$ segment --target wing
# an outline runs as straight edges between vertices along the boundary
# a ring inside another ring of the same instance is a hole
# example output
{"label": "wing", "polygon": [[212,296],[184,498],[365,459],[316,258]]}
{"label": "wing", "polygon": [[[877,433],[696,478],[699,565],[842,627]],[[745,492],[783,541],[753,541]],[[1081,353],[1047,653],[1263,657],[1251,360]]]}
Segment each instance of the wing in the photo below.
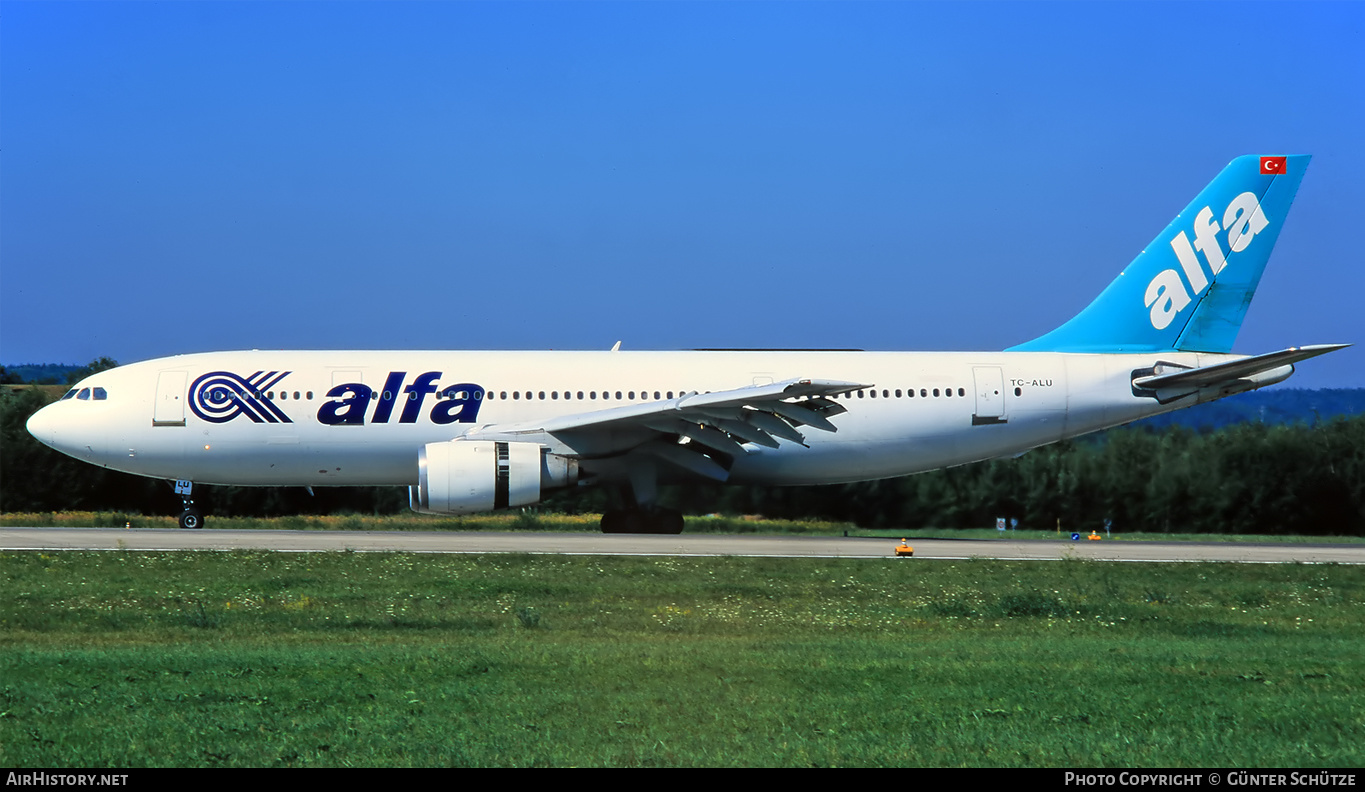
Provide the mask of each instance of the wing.
{"label": "wing", "polygon": [[707,478],[725,482],[731,460],[749,453],[746,443],[778,449],[783,441],[805,445],[803,429],[836,433],[837,427],[829,419],[848,410],[829,397],[872,386],[859,383],[812,379],[792,379],[781,382],[716,392],[683,394],[677,398],[554,417],[541,421],[482,426],[466,434],[464,439],[539,442],[549,446],[557,453],[582,459],[607,458],[637,451],[657,456]]}

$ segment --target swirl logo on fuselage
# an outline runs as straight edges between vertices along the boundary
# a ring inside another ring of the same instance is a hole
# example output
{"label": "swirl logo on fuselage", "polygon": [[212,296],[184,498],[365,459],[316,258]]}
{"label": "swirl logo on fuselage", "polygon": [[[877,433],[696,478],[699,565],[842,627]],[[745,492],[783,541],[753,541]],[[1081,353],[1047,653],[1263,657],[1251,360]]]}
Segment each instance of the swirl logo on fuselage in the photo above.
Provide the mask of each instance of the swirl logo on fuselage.
{"label": "swirl logo on fuselage", "polygon": [[215,423],[224,423],[244,414],[254,423],[292,423],[291,419],[267,396],[267,392],[292,372],[258,372],[246,378],[227,371],[205,373],[193,382],[189,394],[189,401],[192,411],[203,420]]}

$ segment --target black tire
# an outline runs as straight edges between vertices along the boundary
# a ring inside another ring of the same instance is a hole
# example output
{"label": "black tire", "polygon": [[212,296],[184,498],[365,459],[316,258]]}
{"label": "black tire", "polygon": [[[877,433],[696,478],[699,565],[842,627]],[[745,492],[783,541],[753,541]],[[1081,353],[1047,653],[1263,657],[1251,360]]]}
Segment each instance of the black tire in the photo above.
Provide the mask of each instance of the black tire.
{"label": "black tire", "polygon": [[637,510],[610,510],[603,515],[601,522],[601,529],[603,533],[611,534],[632,533],[642,533],[646,532],[642,513]]}
{"label": "black tire", "polygon": [[201,529],[203,526],[203,515],[198,509],[190,508],[182,512],[179,519],[179,527],[182,529]]}
{"label": "black tire", "polygon": [[684,521],[681,512],[669,510],[659,510],[648,515],[647,526],[648,533],[675,535],[682,534],[684,527]]}
{"label": "black tire", "polygon": [[610,510],[604,514],[601,523],[602,533],[613,534],[682,534],[684,525],[683,517],[680,512],[669,510],[647,511],[636,509]]}

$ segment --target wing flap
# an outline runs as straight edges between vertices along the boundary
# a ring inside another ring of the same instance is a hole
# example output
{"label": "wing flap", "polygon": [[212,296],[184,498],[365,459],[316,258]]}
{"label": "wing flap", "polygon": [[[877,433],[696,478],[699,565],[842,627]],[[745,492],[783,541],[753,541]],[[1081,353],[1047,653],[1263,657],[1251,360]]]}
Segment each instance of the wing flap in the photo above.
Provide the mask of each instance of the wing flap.
{"label": "wing flap", "polygon": [[638,451],[656,456],[700,476],[722,483],[728,481],[729,471],[714,460],[704,455],[695,453],[682,446],[661,440],[653,440],[638,447]]}

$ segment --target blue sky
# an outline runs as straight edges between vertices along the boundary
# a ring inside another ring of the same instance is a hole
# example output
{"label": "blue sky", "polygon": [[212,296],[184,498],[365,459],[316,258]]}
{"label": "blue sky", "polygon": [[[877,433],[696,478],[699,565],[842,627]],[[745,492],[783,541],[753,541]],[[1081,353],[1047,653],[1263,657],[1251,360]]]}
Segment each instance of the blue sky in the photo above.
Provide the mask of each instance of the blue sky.
{"label": "blue sky", "polygon": [[[1000,349],[1045,333],[1084,307],[1232,157],[1245,153],[1313,153],[1313,162],[1235,348],[1250,354],[1306,343],[1365,342],[1360,238],[1365,200],[1365,3],[1180,3],[32,3],[0,2],[0,363],[82,362],[104,354],[125,362],[183,352],[241,348],[564,348],[822,347],[915,350]],[[1365,387],[1365,352],[1353,349],[1300,365],[1294,386]]]}

